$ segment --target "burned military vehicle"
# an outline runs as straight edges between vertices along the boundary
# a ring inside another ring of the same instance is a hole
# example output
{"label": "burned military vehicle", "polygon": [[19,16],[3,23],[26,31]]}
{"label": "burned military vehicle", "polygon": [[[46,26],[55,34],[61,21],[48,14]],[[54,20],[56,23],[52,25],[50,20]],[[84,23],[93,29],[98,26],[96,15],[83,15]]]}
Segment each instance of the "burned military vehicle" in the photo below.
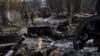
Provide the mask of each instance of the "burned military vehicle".
{"label": "burned military vehicle", "polygon": [[[41,49],[41,51],[38,52],[38,53],[43,54],[39,56],[46,55],[46,56],[50,55],[54,55],[55,53],[55,56],[59,54],[59,56],[68,56],[66,55],[73,56],[79,56],[83,55],[84,56],[89,56],[87,55],[91,56],[93,55],[98,56],[100,55],[99,52],[99,47],[100,49],[99,42],[99,25],[100,19],[99,19],[100,17],[98,16],[93,16],[91,17],[84,18],[87,20],[85,20],[80,24],[75,33],[75,36],[73,36],[73,40],[71,40],[71,41],[66,38],[65,37],[64,39],[62,33],[58,33],[60,32],[55,29],[54,31],[54,28],[50,28],[50,25],[49,27],[45,26],[37,27],[30,27],[28,28],[28,32],[33,38],[36,34],[37,38],[38,36],[41,37],[39,36],[43,37],[41,41],[42,41],[43,49]],[[36,53],[32,55],[37,55],[37,52],[35,52]],[[62,35],[62,36],[58,36],[61,35]],[[43,53],[46,52],[48,53]],[[60,37],[60,39],[58,38]],[[41,52],[42,50],[43,52]],[[40,32],[37,32],[38,31]]]}
{"label": "burned military vehicle", "polygon": [[[22,41],[25,39],[21,35],[19,36],[19,34],[17,32],[18,29],[17,30],[3,31],[3,33],[2,34],[0,34],[0,56],[11,56],[11,55],[13,56],[17,49],[19,49],[20,46],[21,46]],[[9,53],[9,55],[7,53]],[[9,52],[10,52],[10,53]],[[7,54],[7,55],[6,55]]]}
{"label": "burned military vehicle", "polygon": [[[25,41],[22,40],[24,40],[23,38],[19,38],[19,40],[14,42],[14,45],[8,46],[10,48],[9,50],[5,49],[8,51],[3,54],[6,56],[16,56],[20,55],[25,56],[23,55],[38,56],[42,56],[46,55],[47,56],[51,55],[52,56],[52,55],[56,56],[60,55],[59,56],[83,56],[81,55],[86,56],[91,56],[93,55],[98,56],[100,55],[99,52],[99,47],[100,49],[99,42],[99,27],[100,19],[99,19],[100,17],[98,16],[94,16],[86,18],[86,21],[85,19],[83,23],[82,21],[82,25],[81,23],[78,29],[77,27],[78,30],[76,30],[75,34],[76,35],[72,37],[75,39],[71,40],[66,39],[68,38],[62,38],[65,37],[63,34],[56,29],[52,27],[48,26],[40,26],[28,27],[27,30],[28,28],[28,33],[26,34],[21,35],[25,37]],[[29,39],[32,39],[28,41],[27,38],[30,38],[28,37],[32,37]],[[27,44],[29,43],[34,43],[32,44]],[[31,45],[33,47],[28,47]]]}
{"label": "burned military vehicle", "polygon": [[[37,25],[30,27],[28,25],[27,29],[27,33],[20,35],[22,36],[16,36],[19,37],[17,41],[11,41],[11,39],[14,39],[12,38],[11,37],[10,41],[13,42],[13,44],[6,46],[8,47],[3,47],[4,52],[0,50],[1,51],[0,54],[2,56],[100,56],[100,44],[99,39],[100,39],[99,37],[100,33],[99,35],[100,27],[99,28],[100,20],[100,16],[98,15],[98,16],[83,17],[85,16],[81,17],[83,18],[75,17],[75,19],[73,18],[69,18],[73,20],[71,22],[71,20],[64,22],[60,22],[56,21],[57,19],[51,21],[51,23],[49,19],[48,21],[50,22],[47,22],[44,24],[48,23],[49,23],[49,24],[45,26],[46,25],[40,26],[42,25],[37,26]],[[47,16],[48,17],[49,15],[47,11],[49,10],[45,8],[40,8],[40,10],[41,14],[39,16],[43,17]],[[73,32],[73,25],[76,28],[73,36],[71,35],[70,34],[72,30]],[[1,40],[5,37],[7,36],[8,35],[4,36]],[[77,26],[74,24],[75,23],[77,24]],[[72,36],[72,39],[67,39],[70,38],[71,38]],[[56,16],[59,18],[61,17]],[[25,40],[23,38],[24,36]],[[66,18],[68,17],[63,17]],[[73,9],[72,7],[71,9]],[[15,37],[14,35],[13,37]],[[57,22],[54,22],[55,21]],[[74,20],[74,23],[73,22]],[[79,23],[76,23],[77,22]]]}
{"label": "burned military vehicle", "polygon": [[99,48],[100,48],[99,43],[100,45],[99,39],[100,41],[99,34],[100,28],[99,23],[100,25],[100,18],[99,20],[100,16],[93,16],[91,17],[90,17],[83,22],[80,26],[77,32],[75,37],[76,37],[74,41],[75,41],[74,44],[75,49],[83,49],[84,48],[86,43],[90,40],[92,39],[92,42],[91,43],[93,46],[98,48],[98,51],[100,51]]}
{"label": "burned military vehicle", "polygon": [[0,56],[2,56],[8,52],[17,40],[19,38],[17,34],[0,34]]}
{"label": "burned military vehicle", "polygon": [[42,36],[40,37],[44,36],[42,37],[45,38],[47,36],[56,40],[59,39],[63,39],[64,38],[64,34],[60,31],[59,31],[53,27],[47,26],[36,26],[34,27],[28,27],[28,34],[30,37],[37,38],[38,36]]}
{"label": "burned military vehicle", "polygon": [[[64,40],[62,36],[59,37],[61,37],[59,41],[59,39],[57,39],[58,38],[57,36],[53,36],[52,32],[51,30],[53,29],[45,26],[37,27],[31,27],[31,30],[30,27],[28,29],[29,33],[35,34],[34,33],[38,35],[36,36],[41,36],[43,37],[41,41],[42,41],[42,45],[43,49],[41,47],[41,51],[36,51],[36,47],[34,48],[34,52],[31,54],[34,56],[41,56],[45,55],[47,56],[51,55],[52,56],[52,55],[57,56],[69,56],[67,55],[72,56],[90,56],[95,55],[93,56],[98,56],[100,55],[99,52],[99,47],[100,49],[99,42],[100,44],[99,39],[99,30],[100,16],[94,16],[85,18],[87,20],[84,20],[84,23],[83,21],[77,29],[79,30],[75,30],[78,32],[75,32],[75,36],[72,38],[74,38],[73,40],[75,41],[71,42],[70,40],[65,39]],[[53,37],[57,37],[56,38],[56,39],[55,41]],[[34,30],[38,29],[36,30],[40,32],[37,32]],[[36,44],[39,45],[39,44],[40,43]],[[37,28],[42,28],[40,29]],[[55,34],[54,30],[53,31]],[[59,35],[58,33],[57,35]],[[34,37],[33,35],[32,37]],[[51,31],[48,31],[49,30]]]}
{"label": "burned military vehicle", "polygon": [[38,17],[41,17],[46,18],[51,16],[51,14],[48,7],[44,6],[38,9],[39,14],[38,12]]}

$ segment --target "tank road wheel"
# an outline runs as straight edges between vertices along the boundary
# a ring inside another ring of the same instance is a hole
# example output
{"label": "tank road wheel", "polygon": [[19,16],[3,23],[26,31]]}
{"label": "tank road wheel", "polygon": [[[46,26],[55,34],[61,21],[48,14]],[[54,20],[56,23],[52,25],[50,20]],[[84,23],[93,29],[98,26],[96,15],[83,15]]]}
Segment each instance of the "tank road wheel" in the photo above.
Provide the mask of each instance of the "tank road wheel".
{"label": "tank road wheel", "polygon": [[95,43],[97,47],[99,47],[100,49],[100,16],[91,16],[93,17],[86,18],[86,20],[81,24],[80,25],[75,35],[75,38],[73,42],[74,49],[81,50],[79,49],[83,49],[85,44],[88,40],[93,39],[94,40],[93,43]]}

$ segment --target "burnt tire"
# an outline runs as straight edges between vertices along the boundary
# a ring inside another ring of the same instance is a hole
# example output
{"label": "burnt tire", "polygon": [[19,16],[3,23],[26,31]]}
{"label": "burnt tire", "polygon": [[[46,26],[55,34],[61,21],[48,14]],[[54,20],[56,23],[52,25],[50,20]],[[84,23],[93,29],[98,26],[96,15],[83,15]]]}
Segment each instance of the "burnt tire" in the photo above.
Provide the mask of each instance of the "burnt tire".
{"label": "burnt tire", "polygon": [[[78,28],[76,33],[75,36],[74,40],[73,41],[73,45],[74,49],[79,50],[83,48],[86,41],[92,38],[88,37],[88,38],[84,40],[80,39],[80,37],[79,37],[81,32],[85,30],[84,29],[88,23],[89,24],[91,22],[95,21],[99,21],[100,23],[100,16],[93,16],[91,17],[86,18],[86,20],[84,20],[84,22],[80,24],[79,28]],[[99,26],[99,28],[100,28],[100,27]]]}

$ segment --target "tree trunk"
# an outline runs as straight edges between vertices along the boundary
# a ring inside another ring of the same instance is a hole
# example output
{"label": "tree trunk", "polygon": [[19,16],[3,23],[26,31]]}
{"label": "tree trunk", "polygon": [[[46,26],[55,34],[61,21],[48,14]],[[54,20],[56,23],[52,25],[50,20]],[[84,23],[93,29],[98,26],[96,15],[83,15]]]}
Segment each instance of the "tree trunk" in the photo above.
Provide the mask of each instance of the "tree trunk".
{"label": "tree trunk", "polygon": [[9,16],[9,5],[7,4],[9,4],[8,0],[3,0],[1,3],[0,9],[1,7],[0,13],[1,11],[1,15],[2,19],[1,17],[2,23],[1,24],[5,26],[10,24],[8,23],[10,22],[8,18]]}
{"label": "tree trunk", "polygon": [[8,25],[9,21],[7,17],[5,12],[3,11],[1,12],[2,22],[3,27],[4,26]]}
{"label": "tree trunk", "polygon": [[74,13],[79,13],[81,10],[81,5],[80,2],[82,1],[79,0],[75,1],[77,0],[73,0],[73,1]]}

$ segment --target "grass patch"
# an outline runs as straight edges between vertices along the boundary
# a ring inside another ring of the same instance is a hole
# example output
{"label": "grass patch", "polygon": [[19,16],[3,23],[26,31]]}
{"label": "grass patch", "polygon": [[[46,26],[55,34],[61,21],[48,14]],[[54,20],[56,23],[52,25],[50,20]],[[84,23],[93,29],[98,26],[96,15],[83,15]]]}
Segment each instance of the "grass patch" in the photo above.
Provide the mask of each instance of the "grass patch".
{"label": "grass patch", "polygon": [[20,27],[21,27],[22,23],[22,20],[20,19],[18,19],[14,21],[13,25]]}
{"label": "grass patch", "polygon": [[4,33],[5,32],[8,32],[13,31],[19,29],[15,27],[5,27],[7,28],[3,28]]}

